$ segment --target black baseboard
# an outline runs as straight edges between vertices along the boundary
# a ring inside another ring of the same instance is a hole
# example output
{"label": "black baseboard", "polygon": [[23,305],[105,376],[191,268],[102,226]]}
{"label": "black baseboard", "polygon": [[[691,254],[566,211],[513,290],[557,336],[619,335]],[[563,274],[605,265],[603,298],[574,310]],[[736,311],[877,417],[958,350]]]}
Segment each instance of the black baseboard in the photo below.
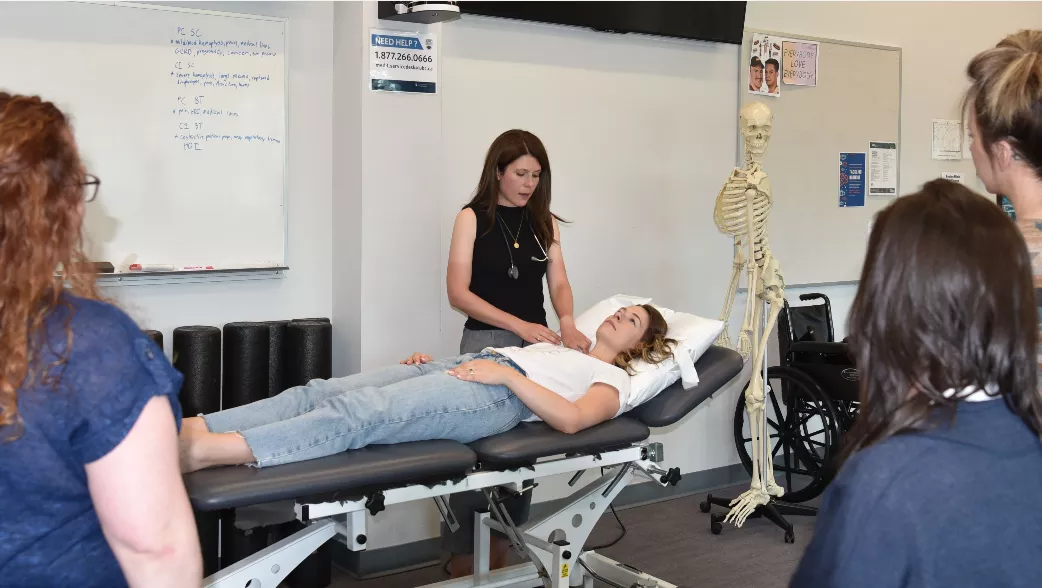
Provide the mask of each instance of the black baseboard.
{"label": "black baseboard", "polygon": [[[439,564],[442,560],[439,537],[379,549],[354,552],[347,549],[345,545],[336,539],[331,541],[332,562],[340,571],[357,580],[364,580],[408,571]],[[617,511],[706,492],[749,482],[750,478],[740,463],[728,466],[686,474],[675,487],[664,488],[651,482],[630,485],[621,492],[613,503]],[[568,503],[568,497],[531,505],[530,518],[537,519],[554,512]]]}

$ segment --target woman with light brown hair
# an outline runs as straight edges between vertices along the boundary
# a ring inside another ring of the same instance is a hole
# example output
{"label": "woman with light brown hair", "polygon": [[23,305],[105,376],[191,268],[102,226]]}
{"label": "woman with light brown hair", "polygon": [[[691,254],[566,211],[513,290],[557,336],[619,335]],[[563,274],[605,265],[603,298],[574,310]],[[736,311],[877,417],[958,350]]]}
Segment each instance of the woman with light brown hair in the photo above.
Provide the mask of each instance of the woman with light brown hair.
{"label": "woman with light brown hair", "polygon": [[[973,58],[966,70],[972,84],[964,97],[964,107],[971,138],[970,150],[977,174],[988,192],[1006,197],[1014,208],[1017,227],[1021,231],[1030,253],[1035,289],[1042,288],[1042,30],[1024,30],[1006,37],[994,47],[983,51]],[[1035,358],[1042,374],[1042,347]],[[1042,306],[1039,306],[1039,320],[1042,325]]]}
{"label": "woman with light brown hair", "polygon": [[964,99],[964,106],[971,139],[971,153],[976,171],[988,192],[1006,196],[1014,207],[1018,226],[1024,235],[1033,258],[1032,264],[1036,287],[1042,286],[1042,225],[1042,30],[1025,30],[1008,36],[995,46],[978,54],[966,68],[971,84]]}
{"label": "woman with light brown hair", "polygon": [[100,300],[95,290],[93,269],[81,249],[81,230],[85,204],[97,196],[101,180],[85,172],[67,117],[53,104],[34,97],[0,94],[0,403],[0,584],[16,586],[200,586],[202,578],[201,554],[194,519],[178,468],[177,436],[182,411],[176,397],[183,379],[153,342],[122,311]]}

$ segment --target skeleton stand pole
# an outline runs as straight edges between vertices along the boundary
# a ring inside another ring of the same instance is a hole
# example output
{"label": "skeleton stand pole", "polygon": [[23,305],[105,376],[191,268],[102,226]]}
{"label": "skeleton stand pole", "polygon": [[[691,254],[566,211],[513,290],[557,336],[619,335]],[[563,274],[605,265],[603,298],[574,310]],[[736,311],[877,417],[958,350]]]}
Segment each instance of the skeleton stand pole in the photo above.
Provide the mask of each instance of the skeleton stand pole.
{"label": "skeleton stand pole", "polygon": [[[785,531],[784,539],[786,543],[794,543],[793,527],[784,517],[790,515],[814,516],[817,512],[816,508],[780,501],[772,497],[766,505],[758,506],[749,519],[765,517]],[[765,399],[764,415],[762,421],[764,429],[761,434],[760,480],[766,480],[768,468],[773,468],[773,456],[769,439],[766,429],[767,420],[766,407],[774,404],[767,402],[766,395],[770,393],[771,387],[767,377],[768,369],[767,350],[765,346],[762,365]],[[724,498],[708,494],[705,501],[700,504],[700,511],[708,513],[714,505],[729,509],[733,498]],[[711,513],[711,532],[718,535],[721,531],[724,514]],[[770,335],[765,330],[769,304],[764,300],[760,329],[764,338]],[[775,417],[781,419],[782,414]]]}

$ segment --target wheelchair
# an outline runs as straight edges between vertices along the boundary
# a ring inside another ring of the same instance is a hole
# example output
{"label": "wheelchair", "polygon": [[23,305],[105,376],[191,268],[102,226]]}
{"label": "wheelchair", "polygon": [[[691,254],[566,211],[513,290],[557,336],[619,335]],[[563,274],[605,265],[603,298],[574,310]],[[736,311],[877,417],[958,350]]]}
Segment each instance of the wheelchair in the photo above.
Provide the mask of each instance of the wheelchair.
{"label": "wheelchair", "polygon": [[[831,480],[831,468],[825,467],[839,449],[841,437],[851,428],[858,414],[858,373],[845,342],[836,342],[830,302],[826,295],[819,293],[800,294],[800,301],[822,300],[819,304],[791,307],[786,300],[778,318],[778,351],[781,365],[768,367],[764,389],[765,415],[772,453],[775,479],[786,491],[779,501],[790,503],[806,502],[820,495]],[[751,439],[745,406],[746,385],[737,402],[734,419],[734,435],[739,457],[748,474],[752,474]]]}

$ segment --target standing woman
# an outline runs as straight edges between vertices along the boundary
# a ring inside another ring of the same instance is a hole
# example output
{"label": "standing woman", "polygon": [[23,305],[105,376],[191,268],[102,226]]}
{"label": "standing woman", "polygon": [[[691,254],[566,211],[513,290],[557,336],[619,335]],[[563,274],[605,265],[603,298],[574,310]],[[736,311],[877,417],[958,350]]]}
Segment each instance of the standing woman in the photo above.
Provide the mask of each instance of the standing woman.
{"label": "standing woman", "polygon": [[[448,302],[468,315],[460,348],[461,353],[477,352],[490,345],[506,346],[550,342],[586,352],[590,345],[590,340],[576,329],[573,314],[573,298],[560,245],[558,217],[551,212],[551,176],[549,160],[542,142],[532,133],[521,130],[510,130],[497,137],[488,150],[476,194],[455,218],[447,271]],[[547,327],[543,293],[544,275],[561,328],[561,337]]]}
{"label": "standing woman", "polygon": [[[460,346],[460,353],[476,353],[487,347],[522,346],[541,342],[559,344],[585,352],[589,351],[591,341],[576,328],[573,313],[573,298],[561,249],[558,219],[551,211],[551,169],[546,151],[540,139],[530,132],[514,129],[500,134],[488,149],[475,196],[456,216],[452,235],[447,272],[448,302],[468,315]],[[455,578],[472,573],[474,511],[487,508],[486,500],[480,492],[453,494],[449,503],[462,526],[454,534],[442,525],[443,544],[450,553],[450,572]],[[504,504],[516,525],[525,522],[531,500],[531,490],[507,500]],[[492,541],[491,561],[493,569],[505,566],[509,545],[504,537],[495,532]],[[560,336],[548,328],[544,306],[543,285],[544,275],[561,330]]]}
{"label": "standing woman", "polygon": [[194,519],[180,473],[177,439],[181,410],[177,397],[183,378],[142,330],[125,313],[97,299],[93,270],[80,247],[84,205],[97,195],[101,180],[86,173],[65,115],[55,106],[36,97],[0,95],[0,399],[0,583],[5,586],[156,587],[200,587],[202,580],[201,554]]}
{"label": "standing woman", "polygon": [[[988,192],[1006,196],[1014,208],[1016,223],[1026,242],[1031,256],[1035,289],[1042,288],[1042,30],[1025,30],[1008,36],[992,48],[979,53],[966,68],[971,83],[964,102],[970,129],[972,157],[977,174]],[[1042,373],[1042,351],[1037,359]],[[1038,315],[1042,323],[1042,306]]]}

